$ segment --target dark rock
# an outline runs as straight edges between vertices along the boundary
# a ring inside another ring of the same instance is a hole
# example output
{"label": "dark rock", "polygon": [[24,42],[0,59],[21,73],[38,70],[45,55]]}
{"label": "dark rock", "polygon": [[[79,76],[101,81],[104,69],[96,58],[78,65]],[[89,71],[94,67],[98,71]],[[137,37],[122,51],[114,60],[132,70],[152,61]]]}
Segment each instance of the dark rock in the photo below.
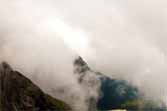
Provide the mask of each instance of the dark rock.
{"label": "dark rock", "polygon": [[0,66],[0,111],[64,111],[71,110],[71,109],[68,105],[63,102],[52,97],[44,93],[39,87],[34,84],[27,78],[20,73],[20,72],[12,70],[12,68],[6,62],[2,62]]}

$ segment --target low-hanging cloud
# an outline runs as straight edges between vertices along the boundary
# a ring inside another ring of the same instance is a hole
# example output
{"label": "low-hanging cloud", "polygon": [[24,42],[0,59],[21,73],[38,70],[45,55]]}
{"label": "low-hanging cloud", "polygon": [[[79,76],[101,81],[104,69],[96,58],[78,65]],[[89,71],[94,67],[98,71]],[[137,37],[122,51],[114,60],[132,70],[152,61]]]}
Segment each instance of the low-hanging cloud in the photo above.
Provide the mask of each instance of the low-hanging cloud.
{"label": "low-hanging cloud", "polygon": [[166,25],[166,10],[167,2],[163,0],[158,1],[144,0],[139,1],[135,0],[125,0],[115,1],[117,0],[105,1],[99,0],[96,4],[88,5],[87,10],[83,11],[82,8],[80,11],[75,11],[75,16],[79,15],[82,11],[85,12],[83,16],[79,18],[80,22],[79,26],[83,27],[87,31],[91,33],[90,42],[90,46],[89,50],[92,50],[93,56],[82,55],[83,57],[92,68],[96,70],[100,71],[109,76],[118,78],[125,79],[137,86],[148,96],[158,99],[162,99],[166,98],[166,87],[165,89],[166,81],[166,34],[167,36],[166,30],[167,26]]}
{"label": "low-hanging cloud", "polygon": [[[87,102],[88,98],[94,95],[98,94],[98,91],[94,90],[94,94],[89,94],[90,87],[85,88],[84,89],[85,85],[78,82],[78,76],[74,72],[74,67],[73,61],[77,58],[78,54],[74,51],[75,49],[74,47],[70,48],[66,45],[66,41],[60,37],[63,36],[67,37],[67,34],[71,33],[71,37],[72,36],[79,33],[74,33],[72,28],[66,24],[58,16],[55,9],[51,6],[52,2],[50,1],[37,1],[39,0],[33,1],[24,0],[22,1],[18,0],[10,1],[6,1],[0,0],[1,6],[0,15],[2,16],[0,20],[1,37],[0,38],[0,61],[6,61],[16,70],[21,72],[32,80],[38,85],[46,92],[63,100],[70,104],[73,109],[76,110],[86,111],[88,108]],[[68,32],[64,36],[64,32],[62,28],[66,28]],[[56,19],[58,21],[55,23]],[[54,23],[52,26],[52,21]],[[77,29],[78,31],[81,29]]]}
{"label": "low-hanging cloud", "polygon": [[0,16],[1,14],[0,23],[0,29],[1,35],[0,40],[1,60],[5,60],[17,69],[23,72],[37,83],[44,89],[48,91],[53,88],[62,87],[74,87],[70,90],[73,95],[80,93],[79,98],[83,103],[86,94],[82,94],[83,90],[81,86],[78,84],[77,77],[73,73],[73,62],[77,54],[81,56],[90,66],[93,70],[100,71],[109,77],[119,78],[127,80],[139,88],[149,97],[153,97],[157,99],[164,100],[166,97],[166,93],[167,89],[165,87],[166,83],[167,64],[166,59],[167,47],[166,43],[167,15],[166,7],[167,3],[165,0],[91,0],[15,0],[12,1],[8,0],[0,0]]}
{"label": "low-hanging cloud", "polygon": [[167,40],[165,36],[167,35],[166,30],[167,29],[166,20],[167,16],[166,11],[167,2],[164,0],[157,1],[159,0],[139,0],[141,1],[133,0],[99,0],[93,1],[83,0],[85,1],[77,0],[73,0],[69,1],[63,1],[58,3],[59,11],[61,11],[66,21],[74,26],[80,27],[80,28],[89,33],[86,37],[88,38],[89,44],[87,50],[90,53],[86,54],[80,54],[89,65],[94,69],[102,72],[108,76],[118,78],[125,79],[137,86],[149,97],[150,97],[162,100],[166,97],[166,87],[165,89],[166,81],[166,42]]}

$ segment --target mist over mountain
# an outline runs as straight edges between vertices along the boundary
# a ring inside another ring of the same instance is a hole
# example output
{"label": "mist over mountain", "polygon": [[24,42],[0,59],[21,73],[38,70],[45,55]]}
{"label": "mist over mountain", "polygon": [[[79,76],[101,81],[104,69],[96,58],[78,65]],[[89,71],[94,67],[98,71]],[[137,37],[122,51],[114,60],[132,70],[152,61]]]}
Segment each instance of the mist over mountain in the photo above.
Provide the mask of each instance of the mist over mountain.
{"label": "mist over mountain", "polygon": [[[111,108],[124,107],[130,106],[132,108],[150,106],[157,106],[151,101],[155,101],[158,106],[167,106],[167,79],[167,37],[167,13],[166,9],[167,5],[167,0],[0,0],[0,62],[5,61],[24,76],[30,79],[35,84],[40,87],[41,90],[54,97],[64,101],[72,107],[76,111],[86,111],[91,110],[97,107],[104,109],[107,107],[110,108],[111,103]],[[75,61],[78,56],[85,62],[80,62],[81,60]],[[115,100],[116,102],[107,102],[111,99]],[[126,99],[131,99],[127,103]],[[111,96],[109,92],[113,92]],[[133,97],[129,96],[129,92]]]}
{"label": "mist over mountain", "polygon": [[[82,83],[86,77],[86,76],[91,77],[88,82],[94,86],[96,86],[97,81],[101,82],[100,83],[98,91],[98,97],[94,98],[90,96],[89,99],[88,103],[90,104],[90,111],[97,109],[106,110],[115,109],[119,109],[138,110],[150,110],[155,111],[159,110],[161,111],[165,111],[166,109],[165,103],[161,102],[160,104],[159,101],[155,101],[155,100],[150,98],[150,99],[145,98],[145,97],[142,93],[142,91],[136,87],[124,80],[113,78],[108,77],[103,74],[99,72],[93,71],[84,60],[80,57],[78,57],[74,62],[75,68],[75,72],[80,75],[79,81],[82,85]],[[96,77],[97,78],[92,78],[92,77]],[[92,73],[87,73],[90,72]]]}
{"label": "mist over mountain", "polygon": [[[88,106],[88,111],[104,110],[117,109],[140,110],[155,110],[164,111],[166,110],[165,105],[164,103],[159,104],[159,102],[152,99],[149,100],[144,98],[144,97],[138,89],[134,86],[130,85],[127,81],[110,78],[99,72],[94,71],[90,69],[88,65],[81,57],[77,57],[74,61],[74,72],[78,77],[78,81],[81,86],[87,95],[85,99],[85,101]],[[8,63],[4,62],[0,64],[0,78],[1,82],[0,87],[1,88],[0,93],[0,101],[1,99],[0,109],[3,111],[10,111],[8,110],[17,111],[52,111],[54,110],[59,111],[63,111],[72,110],[69,105],[61,101],[56,99],[45,93],[37,86],[30,81],[29,79],[19,72],[18,71],[14,71]],[[53,93],[59,93],[58,89],[53,91],[55,92]],[[63,89],[65,90],[60,94],[64,96],[64,92],[67,89]],[[76,96],[75,94],[74,97]]]}

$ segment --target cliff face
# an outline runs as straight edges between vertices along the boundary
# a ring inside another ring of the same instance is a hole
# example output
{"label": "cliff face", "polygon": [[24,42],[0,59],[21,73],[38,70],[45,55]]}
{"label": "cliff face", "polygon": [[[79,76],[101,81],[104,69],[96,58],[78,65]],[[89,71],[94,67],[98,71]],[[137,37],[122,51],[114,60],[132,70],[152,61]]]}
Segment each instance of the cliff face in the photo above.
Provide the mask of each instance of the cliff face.
{"label": "cliff face", "polygon": [[31,82],[28,78],[24,77],[21,73],[18,72],[13,70],[7,63],[3,62],[4,63],[0,64],[0,111],[64,111],[71,110],[71,109],[68,105],[63,102],[52,97],[44,93],[41,89]]}

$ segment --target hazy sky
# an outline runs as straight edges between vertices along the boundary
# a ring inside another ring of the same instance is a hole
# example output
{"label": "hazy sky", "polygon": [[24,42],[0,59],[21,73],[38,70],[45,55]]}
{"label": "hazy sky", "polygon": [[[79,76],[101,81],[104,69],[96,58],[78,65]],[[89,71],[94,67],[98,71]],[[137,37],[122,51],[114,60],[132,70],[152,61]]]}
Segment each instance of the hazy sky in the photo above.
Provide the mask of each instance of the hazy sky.
{"label": "hazy sky", "polygon": [[[57,86],[59,86],[75,84],[76,90],[80,90],[75,77],[73,74],[73,69],[72,62],[77,55],[80,55],[90,66],[94,70],[100,71],[108,76],[125,79],[137,86],[148,96],[153,96],[158,98],[162,98],[166,97],[167,71],[167,36],[167,0],[0,0],[0,30],[1,34],[0,39],[1,60],[6,60],[16,68],[29,75],[26,76],[32,77],[31,73],[40,72],[39,77],[41,82],[40,85],[44,87],[45,86],[55,87],[55,80]],[[66,79],[68,81],[61,82]]]}

